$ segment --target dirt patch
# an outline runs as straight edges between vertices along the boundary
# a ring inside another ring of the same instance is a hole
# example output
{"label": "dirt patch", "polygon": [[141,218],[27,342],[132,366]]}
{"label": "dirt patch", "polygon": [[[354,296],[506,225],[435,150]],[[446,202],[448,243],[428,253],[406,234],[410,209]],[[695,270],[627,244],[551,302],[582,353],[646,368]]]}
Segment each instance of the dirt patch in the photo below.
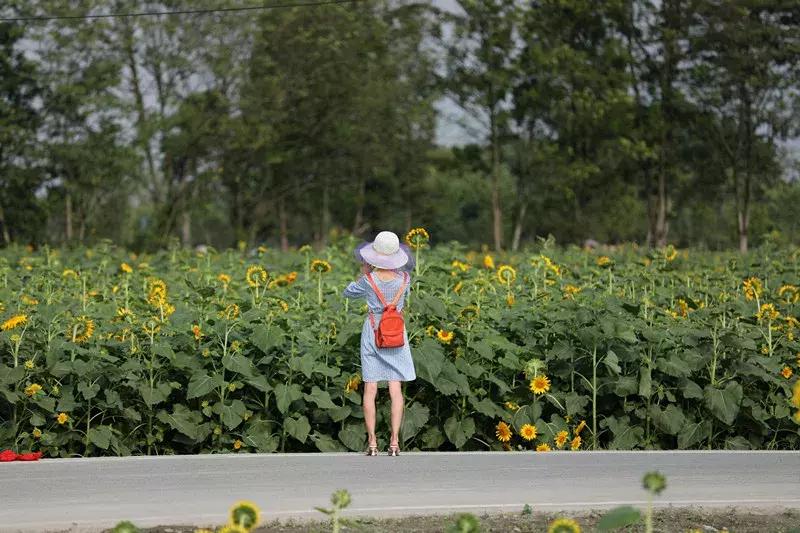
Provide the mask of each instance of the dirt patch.
{"label": "dirt patch", "polygon": [[[772,513],[756,513],[721,509],[709,510],[686,508],[672,508],[656,510],[654,517],[654,530],[661,533],[685,533],[696,530],[706,533],[728,531],[732,533],[800,533],[800,510],[790,510]],[[561,516],[567,516],[576,520],[584,533],[595,531],[595,526],[603,511],[583,513],[535,513],[527,514],[517,513],[489,514],[478,516],[483,533],[545,533],[551,521]],[[349,532],[392,533],[415,533],[444,532],[455,520],[456,514],[446,515],[416,516],[397,518],[357,518],[341,530]],[[272,521],[254,530],[258,533],[319,533],[331,530],[329,523],[320,521]],[[147,528],[146,533],[193,533],[194,527],[178,526]],[[641,525],[619,530],[631,533],[645,531]]]}

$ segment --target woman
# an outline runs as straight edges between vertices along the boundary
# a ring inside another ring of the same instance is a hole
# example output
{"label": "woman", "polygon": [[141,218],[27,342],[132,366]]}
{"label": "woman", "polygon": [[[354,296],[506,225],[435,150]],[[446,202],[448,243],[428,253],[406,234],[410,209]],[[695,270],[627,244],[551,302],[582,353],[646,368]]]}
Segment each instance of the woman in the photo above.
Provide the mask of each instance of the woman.
{"label": "woman", "polygon": [[394,303],[398,311],[402,311],[410,286],[410,275],[403,269],[409,267],[411,255],[399,242],[398,236],[394,232],[384,231],[378,234],[373,242],[363,243],[354,251],[362,264],[362,274],[357,281],[351,283],[344,289],[344,296],[350,298],[366,298],[369,311],[362,328],[360,348],[362,379],[364,383],[363,404],[365,423],[368,436],[367,456],[378,456],[377,442],[375,431],[376,413],[375,402],[378,382],[387,380],[391,401],[391,434],[388,452],[390,456],[399,456],[399,431],[403,413],[404,401],[400,382],[414,380],[416,376],[408,341],[407,332],[403,331],[403,343],[400,347],[386,348],[378,347],[375,332],[379,325],[385,305]]}

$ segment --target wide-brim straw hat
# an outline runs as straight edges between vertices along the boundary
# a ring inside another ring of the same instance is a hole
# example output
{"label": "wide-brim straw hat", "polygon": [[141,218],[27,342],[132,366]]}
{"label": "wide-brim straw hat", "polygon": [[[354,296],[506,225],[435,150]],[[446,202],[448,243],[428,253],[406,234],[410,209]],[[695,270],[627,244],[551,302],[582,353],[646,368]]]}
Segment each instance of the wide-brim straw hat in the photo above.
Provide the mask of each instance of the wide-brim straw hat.
{"label": "wide-brim straw hat", "polygon": [[401,243],[398,237],[395,233],[388,231],[383,231],[376,235],[375,240],[370,242],[364,242],[358,245],[354,251],[357,260],[364,262],[378,268],[391,270],[404,269],[410,269],[413,265],[412,255],[408,247]]}

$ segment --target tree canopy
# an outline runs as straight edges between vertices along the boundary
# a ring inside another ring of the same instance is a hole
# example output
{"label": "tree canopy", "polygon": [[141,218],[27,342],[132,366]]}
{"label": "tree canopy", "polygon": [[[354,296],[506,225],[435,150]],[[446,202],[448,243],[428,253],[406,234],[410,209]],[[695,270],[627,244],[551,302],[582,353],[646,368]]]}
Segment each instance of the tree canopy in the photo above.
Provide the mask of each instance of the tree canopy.
{"label": "tree canopy", "polygon": [[[341,231],[366,237],[382,229],[428,228],[436,240],[514,249],[547,234],[564,243],[637,241],[641,244],[747,248],[767,241],[800,243],[800,169],[792,154],[799,132],[800,5],[788,0],[535,0],[460,0],[446,4],[393,0],[374,0],[244,11],[96,18],[89,15],[180,11],[199,7],[189,0],[91,0],[77,4],[52,0],[8,1],[0,10],[0,27],[0,238],[5,242],[73,244],[107,238],[136,249],[155,248],[176,240],[185,245],[229,246],[241,241],[287,247],[313,242],[320,244]],[[457,146],[442,145],[436,129],[462,132]],[[252,5],[239,0],[220,0],[211,7],[221,9]]]}

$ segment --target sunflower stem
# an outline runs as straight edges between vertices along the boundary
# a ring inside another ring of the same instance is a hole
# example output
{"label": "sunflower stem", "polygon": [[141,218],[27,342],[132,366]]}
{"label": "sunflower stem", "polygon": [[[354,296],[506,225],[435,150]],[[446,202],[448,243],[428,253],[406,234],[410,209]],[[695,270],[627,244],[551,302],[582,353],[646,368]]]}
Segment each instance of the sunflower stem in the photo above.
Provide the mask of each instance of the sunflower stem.
{"label": "sunflower stem", "polygon": [[652,503],[653,501],[653,497],[652,493],[648,490],[648,498],[647,509],[645,517],[645,533],[653,533],[653,507]]}
{"label": "sunflower stem", "polygon": [[593,433],[592,437],[593,445],[593,450],[597,450],[597,346],[594,344],[592,354],[592,368],[593,372],[592,383],[592,429]]}

